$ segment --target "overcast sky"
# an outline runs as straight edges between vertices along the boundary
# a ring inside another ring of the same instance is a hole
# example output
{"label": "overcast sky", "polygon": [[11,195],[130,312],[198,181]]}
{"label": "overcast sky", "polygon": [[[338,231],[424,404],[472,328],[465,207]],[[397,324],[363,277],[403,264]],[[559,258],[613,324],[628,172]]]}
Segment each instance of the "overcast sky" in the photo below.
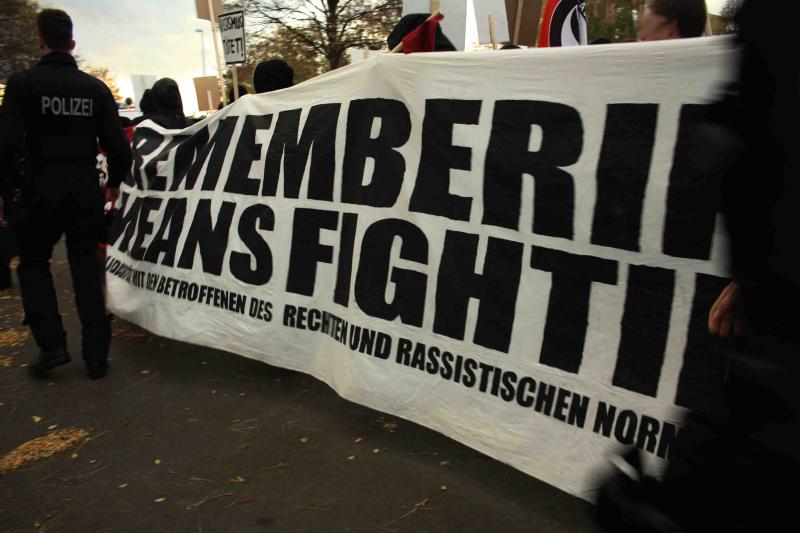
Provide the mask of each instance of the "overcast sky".
{"label": "overcast sky", "polygon": [[204,30],[207,75],[215,74],[216,65],[209,21],[196,19],[195,0],[42,0],[39,5],[64,9],[72,16],[77,53],[89,64],[98,67],[107,67],[116,78],[123,97],[134,96],[130,79],[131,74],[149,74],[158,77],[172,77],[179,83],[186,112],[192,113],[197,107],[192,78],[203,75],[203,65],[201,51],[201,35],[194,30]]}
{"label": "overcast sky", "polygon": [[[116,78],[123,96],[133,96],[130,76],[134,74],[149,74],[158,77],[172,77],[179,83],[186,112],[191,114],[197,107],[192,78],[203,75],[203,66],[201,50],[201,35],[194,30],[202,28],[205,41],[206,70],[208,75],[213,75],[216,69],[209,21],[196,19],[195,0],[40,0],[40,6],[64,8],[73,19],[77,52],[89,64],[96,67],[107,67]],[[711,12],[718,12],[726,0],[707,0]]]}

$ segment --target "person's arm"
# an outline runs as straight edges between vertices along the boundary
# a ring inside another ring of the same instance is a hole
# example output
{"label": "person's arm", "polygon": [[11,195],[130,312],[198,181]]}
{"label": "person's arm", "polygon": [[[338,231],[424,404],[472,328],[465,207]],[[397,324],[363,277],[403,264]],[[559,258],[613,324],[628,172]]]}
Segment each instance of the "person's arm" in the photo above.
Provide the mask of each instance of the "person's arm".
{"label": "person's arm", "polygon": [[11,161],[13,156],[17,151],[22,142],[24,133],[24,107],[23,96],[24,92],[21,86],[21,74],[16,74],[10,78],[4,94],[3,102],[0,108],[0,190],[5,190],[9,176],[14,169],[7,163]]}
{"label": "person's arm", "polygon": [[124,133],[115,103],[109,90],[100,112],[101,112],[98,136],[100,145],[107,154],[108,170],[108,184],[113,200],[117,196],[119,186],[125,178],[131,167],[132,157],[130,145]]}

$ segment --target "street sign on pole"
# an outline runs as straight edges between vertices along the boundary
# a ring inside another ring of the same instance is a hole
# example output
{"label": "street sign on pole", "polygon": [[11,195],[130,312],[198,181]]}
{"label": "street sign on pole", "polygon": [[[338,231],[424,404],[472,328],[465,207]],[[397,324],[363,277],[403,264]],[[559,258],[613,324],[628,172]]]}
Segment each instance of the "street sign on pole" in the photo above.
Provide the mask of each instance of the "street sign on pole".
{"label": "street sign on pole", "polygon": [[246,62],[245,36],[244,10],[236,10],[220,14],[218,18],[224,57],[227,65],[242,63]]}

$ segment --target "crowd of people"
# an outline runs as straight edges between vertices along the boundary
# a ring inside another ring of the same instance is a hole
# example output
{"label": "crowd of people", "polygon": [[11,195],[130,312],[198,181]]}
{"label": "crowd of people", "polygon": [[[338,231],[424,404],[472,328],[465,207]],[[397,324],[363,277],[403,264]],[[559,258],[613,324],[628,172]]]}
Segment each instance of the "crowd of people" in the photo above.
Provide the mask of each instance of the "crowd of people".
{"label": "crowd of people", "polygon": [[[784,519],[791,503],[778,482],[793,482],[798,468],[797,424],[798,302],[800,294],[797,193],[800,176],[794,130],[800,110],[797,61],[782,62],[782,53],[792,48],[790,20],[773,16],[765,2],[749,0],[737,18],[742,57],[737,80],[717,107],[725,111],[709,118],[708,125],[697,137],[717,159],[722,185],[723,208],[732,242],[733,281],[709,311],[709,330],[712,335],[744,337],[744,347],[729,348],[729,378],[720,386],[726,400],[722,412],[700,413],[689,419],[676,444],[664,482],[646,489],[629,477],[626,485],[613,479],[604,492],[605,525],[612,531],[661,531],[706,530],[718,526],[775,524]],[[78,70],[73,57],[72,21],[64,11],[46,8],[38,16],[39,39],[44,55],[36,67],[11,77],[0,113],[0,194],[0,290],[11,286],[9,261],[13,244],[6,220],[13,219],[20,261],[17,268],[26,320],[41,351],[38,360],[28,368],[37,378],[70,361],[49,264],[54,244],[65,235],[83,333],[82,350],[90,378],[105,377],[111,332],[101,284],[103,272],[95,256],[104,203],[94,167],[97,142],[108,155],[108,198],[114,200],[133,159],[122,127],[150,120],[167,129],[188,127],[177,82],[169,78],[158,79],[138,103],[142,116],[124,125],[109,90],[101,82]],[[650,0],[639,24],[639,40],[698,37],[704,34],[707,14],[704,0]],[[292,87],[293,71],[284,60],[276,58],[258,63],[251,82],[256,94]],[[412,15],[403,18],[387,40],[391,50],[428,16]],[[439,28],[435,50],[455,50]],[[23,139],[25,143],[24,169],[13,169]],[[20,193],[12,193],[15,183],[9,176],[25,174]],[[67,114],[59,95],[70,94],[73,101]]]}

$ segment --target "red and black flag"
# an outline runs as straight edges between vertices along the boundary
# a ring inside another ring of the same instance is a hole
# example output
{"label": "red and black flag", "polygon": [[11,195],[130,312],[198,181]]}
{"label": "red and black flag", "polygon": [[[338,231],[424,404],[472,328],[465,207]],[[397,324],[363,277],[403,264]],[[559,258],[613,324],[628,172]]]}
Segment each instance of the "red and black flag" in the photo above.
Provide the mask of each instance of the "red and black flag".
{"label": "red and black flag", "polygon": [[587,44],[587,30],[585,10],[585,0],[547,0],[538,40],[538,47],[549,47],[583,45]]}

